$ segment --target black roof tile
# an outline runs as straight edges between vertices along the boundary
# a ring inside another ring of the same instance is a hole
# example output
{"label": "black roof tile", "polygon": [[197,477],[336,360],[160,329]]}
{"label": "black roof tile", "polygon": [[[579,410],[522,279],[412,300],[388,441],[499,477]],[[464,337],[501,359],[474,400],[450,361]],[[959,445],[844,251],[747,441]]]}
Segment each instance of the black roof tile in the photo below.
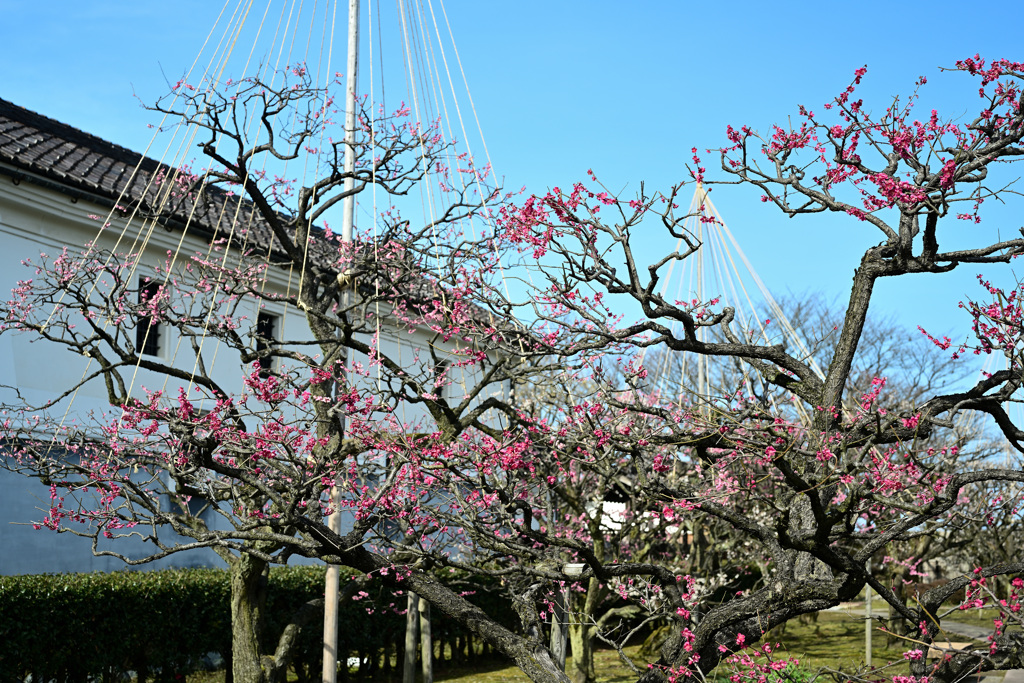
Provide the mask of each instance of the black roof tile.
{"label": "black roof tile", "polygon": [[[166,193],[172,184],[151,182],[156,177],[172,177],[176,169],[133,151],[0,98],[0,174],[15,176],[21,171],[28,182],[49,181],[54,189],[79,197],[91,198],[112,207],[116,205],[126,210],[139,206],[145,211],[159,214],[162,224],[174,229],[188,228],[209,237],[231,234],[237,227],[246,229],[244,242],[253,247],[277,252],[276,242],[268,225],[250,201],[216,187],[206,186],[197,205],[186,197],[171,213],[165,209]],[[330,269],[337,260],[337,243],[317,231],[320,237],[313,242],[310,256],[311,261]],[[409,296],[415,292],[429,296],[436,286],[424,277],[403,296]],[[493,321],[492,315],[474,305],[475,317],[482,321]],[[369,280],[363,280],[362,287],[369,287]]]}
{"label": "black roof tile", "polygon": [[89,197],[109,206],[116,204],[125,208],[139,206],[149,213],[160,213],[162,222],[180,227],[190,220],[191,227],[207,234],[227,233],[240,207],[239,223],[256,223],[256,229],[265,231],[262,236],[269,244],[270,234],[250,203],[216,188],[206,187],[197,206],[187,198],[170,212],[166,208],[168,185],[154,182],[155,177],[173,177],[175,169],[153,159],[0,98],[0,173],[23,176],[31,182],[40,178],[55,184],[54,188],[77,197]]}

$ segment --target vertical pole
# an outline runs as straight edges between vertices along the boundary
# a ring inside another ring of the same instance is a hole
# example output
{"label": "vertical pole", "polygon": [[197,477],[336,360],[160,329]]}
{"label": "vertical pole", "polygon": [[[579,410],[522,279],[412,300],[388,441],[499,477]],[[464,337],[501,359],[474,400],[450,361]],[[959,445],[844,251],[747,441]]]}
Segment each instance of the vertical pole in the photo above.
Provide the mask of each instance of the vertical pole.
{"label": "vertical pole", "polygon": [[[337,643],[338,617],[339,573],[337,565],[328,564],[325,580],[325,610],[323,636],[323,668],[322,679],[323,683],[336,683],[337,678],[338,660]],[[328,527],[336,533],[340,533],[340,515],[336,512],[329,516]],[[336,497],[332,488],[332,498]]]}
{"label": "vertical pole", "polygon": [[433,683],[433,646],[430,619],[430,605],[424,598],[419,598],[419,619],[423,683]]}
{"label": "vertical pole", "polygon": [[[708,373],[708,357],[702,354],[697,356],[698,375],[697,384],[698,401],[700,406],[700,413],[710,419],[710,393]],[[697,298],[701,305],[705,302],[704,271],[704,258],[705,252],[703,248],[704,242],[704,224],[703,220],[698,220],[698,241],[701,250],[696,254],[697,260]],[[704,218],[707,211],[707,197],[700,184],[698,184],[697,192],[701,195],[699,208],[700,218]],[[704,342],[706,336],[705,332],[706,328],[702,326],[697,328],[696,335],[699,342]]]}
{"label": "vertical pole", "polygon": [[552,608],[551,623],[551,635],[550,648],[552,655],[561,671],[565,671],[568,631],[566,619],[565,600],[566,600],[564,587],[557,594]]}
{"label": "vertical pole", "polygon": [[866,653],[865,662],[868,667],[872,667],[872,630],[873,626],[872,621],[872,590],[870,585],[866,584],[865,590],[866,600],[866,604],[865,611],[866,615],[865,638],[865,647]]}
{"label": "vertical pole", "polygon": [[[349,193],[354,187],[353,175],[355,163],[354,143],[355,139],[355,107],[358,46],[359,0],[349,0],[346,90],[346,107],[345,130],[346,154],[344,162],[346,177],[343,187]],[[338,667],[337,639],[338,625],[339,568],[335,565],[328,565],[325,580],[325,610],[323,636],[323,662],[322,683],[336,683]],[[351,244],[353,237],[354,211],[354,194],[343,198],[343,213],[342,242]],[[336,486],[331,489],[332,513],[328,519],[328,528],[339,536],[341,528],[340,505],[340,491]],[[342,278],[342,309],[348,308],[350,288],[346,278]],[[348,357],[346,352],[342,382],[347,378],[347,363]],[[344,419],[342,415],[342,438],[345,430]]]}
{"label": "vertical pole", "polygon": [[[351,192],[354,188],[355,151],[354,146],[356,134],[356,99],[358,55],[359,0],[349,0],[349,23],[346,86],[346,102],[345,131],[346,153],[344,164],[345,179],[343,186],[345,192]],[[354,195],[347,195],[343,201],[342,241],[347,243],[353,240],[354,210],[355,199]]]}
{"label": "vertical pole", "polygon": [[403,673],[403,683],[415,683],[415,678],[417,654],[418,626],[419,620],[418,609],[419,597],[411,591],[408,593],[407,612],[407,621],[405,639],[405,653]]}

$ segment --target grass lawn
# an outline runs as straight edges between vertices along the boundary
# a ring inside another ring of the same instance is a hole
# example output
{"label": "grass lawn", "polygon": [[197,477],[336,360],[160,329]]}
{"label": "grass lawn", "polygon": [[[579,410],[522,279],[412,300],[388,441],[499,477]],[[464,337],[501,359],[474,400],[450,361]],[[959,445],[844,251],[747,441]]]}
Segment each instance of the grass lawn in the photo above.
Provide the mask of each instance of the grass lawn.
{"label": "grass lawn", "polygon": [[[851,671],[860,668],[865,663],[865,622],[863,616],[839,612],[821,612],[816,623],[803,625],[794,620],[787,625],[785,633],[774,640],[783,646],[778,650],[780,658],[786,656],[797,659],[801,667],[812,670],[823,668]],[[886,671],[886,677],[899,673],[909,673],[909,667],[902,654],[914,646],[910,643],[895,642],[891,647],[887,643],[887,636],[875,629],[872,636],[872,665],[878,668],[894,661],[898,665]]]}
{"label": "grass lawn", "polygon": [[[852,671],[864,664],[865,629],[863,616],[838,611],[820,613],[817,622],[805,625],[795,620],[787,624],[785,633],[769,641],[782,644],[776,652],[778,659],[789,657],[798,659],[801,669],[812,670],[823,668]],[[529,679],[515,667],[496,664],[488,668],[451,669],[435,673],[437,682],[478,683],[528,683]],[[897,643],[889,648],[885,634],[875,630],[872,642],[873,666],[880,667],[894,663],[881,674],[885,678],[909,672],[907,663],[902,659],[903,652],[914,647],[912,643]],[[612,650],[600,650],[594,655],[599,683],[631,683],[637,678]],[[995,609],[961,611],[947,616],[945,620],[991,627]],[[189,683],[219,683],[225,679],[222,671],[188,676]],[[635,657],[639,649],[638,645],[626,649],[627,654]],[[876,614],[884,614],[884,610],[876,603]],[[729,674],[720,670],[717,674],[723,678]]]}
{"label": "grass lawn", "polygon": [[[487,670],[449,670],[435,676],[435,682],[448,681],[464,683],[530,683],[530,679],[514,666]],[[615,650],[600,650],[595,653],[595,666],[599,683],[634,683],[638,677],[620,659]],[[639,649],[639,645],[626,648],[627,655],[635,657]],[[569,663],[573,658],[569,657]]]}
{"label": "grass lawn", "polygon": [[[778,658],[792,657],[799,660],[801,668],[816,669],[823,667],[848,670],[859,668],[864,663],[864,622],[862,617],[836,612],[822,612],[816,624],[802,625],[795,621],[787,625],[785,634],[770,641],[780,643]],[[514,667],[488,671],[460,671],[448,672],[435,680],[463,683],[525,683],[529,680]],[[897,645],[887,648],[885,635],[875,631],[872,644],[873,666],[880,667],[889,662],[897,662],[896,666],[886,670],[885,677],[908,672],[909,668],[901,654],[911,647]],[[623,683],[635,681],[636,677],[619,659],[616,652],[605,650],[596,653],[596,666],[599,683]],[[639,647],[627,648],[627,654],[635,655]]]}

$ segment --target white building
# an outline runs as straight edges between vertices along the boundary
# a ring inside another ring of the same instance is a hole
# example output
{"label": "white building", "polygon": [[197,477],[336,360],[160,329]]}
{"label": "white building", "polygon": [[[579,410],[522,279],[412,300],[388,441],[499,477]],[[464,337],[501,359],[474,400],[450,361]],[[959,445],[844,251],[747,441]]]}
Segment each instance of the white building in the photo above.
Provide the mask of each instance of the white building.
{"label": "white building", "polygon": [[[93,240],[110,247],[118,233],[119,218],[111,218],[111,227],[99,233],[99,226],[117,204],[153,196],[147,180],[162,171],[158,162],[0,99],[0,286],[5,296],[18,281],[33,277],[22,261],[37,260],[41,251],[55,256],[64,248],[80,249]],[[30,523],[43,517],[50,505],[49,489],[36,480],[0,469],[0,574],[111,570],[125,566],[115,558],[93,556],[88,540],[33,527]],[[22,402],[42,406],[84,373],[87,360],[55,344],[31,343],[29,334],[0,334],[0,401],[6,408]],[[426,348],[437,343],[424,330],[410,332],[407,324],[381,329],[381,350],[414,366],[429,362]],[[252,310],[252,323],[262,325],[276,338],[310,338],[303,314],[270,305],[261,312]],[[152,228],[143,258],[156,265],[170,252],[177,253],[182,237],[182,217],[171,215]],[[206,247],[219,219],[214,201],[192,218],[181,252]],[[85,385],[75,397],[68,418],[109,409],[105,387],[98,379]],[[171,329],[152,329],[149,336],[138,341],[144,353],[174,363],[176,340]],[[220,562],[211,550],[206,549],[175,554],[146,567],[205,566]],[[211,371],[224,386],[241,386],[243,367],[225,362]],[[146,555],[141,541],[121,539],[117,549],[128,555]],[[271,271],[268,285],[283,290],[287,285],[287,273]],[[455,393],[473,379],[460,370],[448,391]],[[140,370],[136,381],[139,388],[157,379]],[[164,386],[167,395],[176,395],[177,386]]]}

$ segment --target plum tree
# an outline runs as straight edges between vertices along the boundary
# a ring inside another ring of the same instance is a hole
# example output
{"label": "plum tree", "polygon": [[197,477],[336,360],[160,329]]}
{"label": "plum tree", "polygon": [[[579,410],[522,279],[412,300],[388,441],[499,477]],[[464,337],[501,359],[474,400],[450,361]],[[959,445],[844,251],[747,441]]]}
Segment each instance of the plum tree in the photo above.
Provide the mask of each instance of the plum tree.
{"label": "plum tree", "polygon": [[[379,212],[378,228],[345,245],[314,225],[343,191],[342,146],[329,134],[334,104],[296,68],[297,88],[243,80],[227,92],[179,85],[180,100],[158,107],[207,132],[201,148],[213,164],[176,194],[182,208],[207,201],[234,208],[242,218],[216,251],[161,261],[144,296],[128,276],[141,256],[93,247],[40,262],[38,279],[20,285],[4,309],[4,333],[23,332],[61,345],[97,364],[81,382],[104,381],[112,411],[88,427],[48,421],[48,407],[6,421],[11,466],[51,482],[54,508],[42,524],[99,539],[137,533],[156,543],[154,556],[208,546],[232,559],[242,596],[266,564],[302,555],[352,567],[417,594],[508,656],[535,682],[568,680],[546,645],[544,616],[551,596],[566,586],[594,600],[613,594],[630,618],[671,623],[671,634],[653,667],[630,661],[620,647],[635,631],[593,618],[586,632],[617,646],[641,682],[707,674],[723,663],[742,677],[785,666],[760,639],[773,627],[854,598],[868,583],[907,623],[905,637],[928,644],[938,636],[946,601],[964,588],[970,605],[982,600],[990,578],[1024,572],[1018,557],[964,556],[976,568],[910,600],[869,571],[879,555],[956,525],[963,511],[993,519],[1019,519],[1020,456],[1000,465],[966,458],[952,422],[961,412],[984,415],[1017,452],[1023,435],[1006,410],[1021,384],[1019,292],[986,285],[994,303],[967,303],[973,340],[952,350],[1004,355],[1008,365],[965,387],[923,383],[901,401],[885,403],[886,382],[908,384],[907,377],[855,377],[874,285],[878,279],[1008,262],[1024,251],[1024,238],[999,239],[971,248],[940,251],[947,223],[980,221],[984,200],[1013,195],[987,186],[990,171],[1024,154],[1023,65],[971,58],[955,68],[981,79],[982,112],[970,123],[912,119],[914,97],[874,118],[854,95],[864,72],[826,108],[829,122],[802,108],[796,128],[728,129],[721,171],[790,216],[833,212],[878,228],[885,241],[865,249],[821,376],[804,357],[741,330],[733,309],[716,301],[672,302],[657,292],[667,267],[701,248],[675,205],[683,183],[665,192],[619,198],[590,180],[514,202],[485,185],[486,172],[450,155],[437,131],[363,111],[354,192],[376,186],[397,197],[431,174],[440,178],[447,208],[413,227],[396,205]],[[635,352],[649,346],[741,363],[760,378],[773,400],[750,394],[741,382],[682,403],[657,390]],[[685,554],[707,528],[762,567],[760,582],[731,592],[706,591]],[[989,649],[953,654],[931,667],[914,648],[907,653],[913,675],[951,682],[969,671],[1021,666],[1024,646],[1020,633],[995,627]],[[440,565],[495,576],[509,584],[523,631],[505,629],[430,571]],[[183,340],[189,369],[142,353],[134,329],[165,324]],[[653,221],[687,246],[648,265],[639,262],[634,234]],[[270,303],[303,317],[302,333],[272,341],[247,317]],[[318,180],[298,185],[255,161],[263,155],[285,162],[309,155]],[[383,325],[429,334],[431,342],[412,363],[381,331]],[[235,675],[251,681],[281,675],[251,648]],[[352,521],[342,535],[324,525],[334,487]],[[136,368],[169,380],[172,391],[143,391],[130,380]],[[236,603],[236,644],[256,628],[257,612]],[[238,390],[215,377],[212,350],[237,367]],[[626,512],[610,524],[601,504],[610,489],[627,502]],[[503,281],[528,269],[535,285],[517,300]],[[267,288],[274,272],[291,269],[298,279],[294,288]],[[623,325],[615,299],[632,301],[641,318]],[[1004,495],[972,501],[971,491],[1004,486]],[[1020,614],[1014,577],[1005,619]],[[234,201],[207,186],[228,186],[248,199]],[[693,180],[709,182],[695,149]],[[199,507],[220,518],[218,526],[204,522]],[[474,215],[494,221],[470,228]]]}

